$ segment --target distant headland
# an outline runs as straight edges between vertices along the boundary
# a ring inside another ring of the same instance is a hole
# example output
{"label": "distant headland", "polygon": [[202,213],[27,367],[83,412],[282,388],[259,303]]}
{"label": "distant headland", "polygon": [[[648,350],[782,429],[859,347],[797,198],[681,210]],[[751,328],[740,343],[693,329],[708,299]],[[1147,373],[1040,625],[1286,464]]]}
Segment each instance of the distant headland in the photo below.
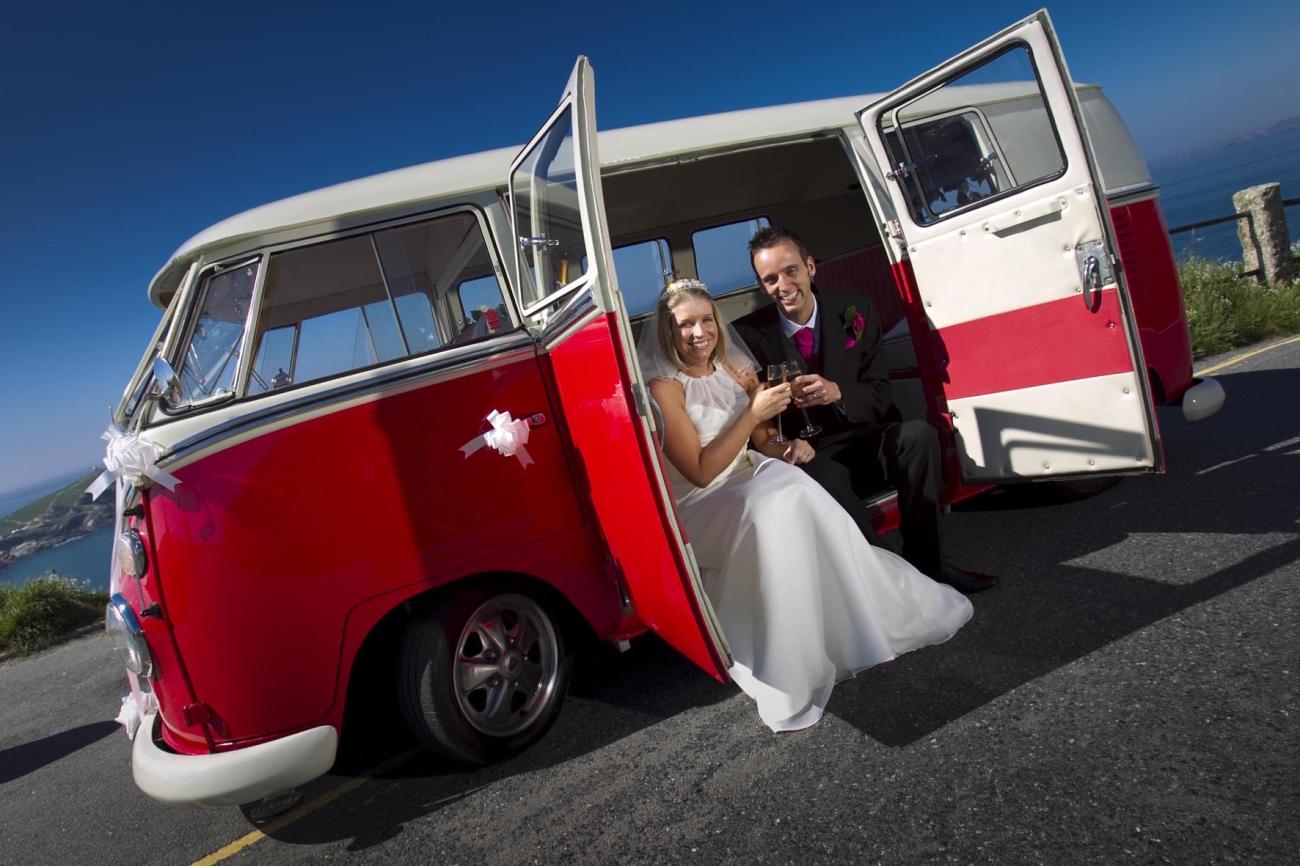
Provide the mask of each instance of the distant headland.
{"label": "distant headland", "polygon": [[66,543],[114,522],[114,498],[110,489],[94,503],[84,491],[99,473],[91,472],[67,485],[23,506],[0,520],[0,569],[28,555]]}

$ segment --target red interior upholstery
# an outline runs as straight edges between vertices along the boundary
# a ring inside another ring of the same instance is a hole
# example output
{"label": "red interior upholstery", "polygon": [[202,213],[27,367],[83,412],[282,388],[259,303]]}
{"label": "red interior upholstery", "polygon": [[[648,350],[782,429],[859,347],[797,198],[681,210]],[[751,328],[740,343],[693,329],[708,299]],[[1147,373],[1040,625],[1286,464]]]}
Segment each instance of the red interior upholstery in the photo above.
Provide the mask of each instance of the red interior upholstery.
{"label": "red interior upholstery", "polygon": [[815,280],[818,290],[827,294],[846,293],[866,294],[872,298],[881,322],[882,333],[886,332],[905,316],[905,306],[897,287],[883,245],[877,245],[831,260],[817,262]]}

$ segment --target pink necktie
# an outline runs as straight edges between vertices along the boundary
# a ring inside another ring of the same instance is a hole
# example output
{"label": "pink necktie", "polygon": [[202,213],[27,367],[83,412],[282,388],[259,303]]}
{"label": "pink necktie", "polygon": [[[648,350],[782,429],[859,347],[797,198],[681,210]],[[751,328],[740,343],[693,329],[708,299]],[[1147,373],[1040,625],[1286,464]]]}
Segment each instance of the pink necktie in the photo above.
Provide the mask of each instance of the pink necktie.
{"label": "pink necktie", "polygon": [[811,328],[805,326],[798,329],[793,336],[795,346],[805,365],[805,369],[813,372],[815,364],[813,349],[814,335]]}

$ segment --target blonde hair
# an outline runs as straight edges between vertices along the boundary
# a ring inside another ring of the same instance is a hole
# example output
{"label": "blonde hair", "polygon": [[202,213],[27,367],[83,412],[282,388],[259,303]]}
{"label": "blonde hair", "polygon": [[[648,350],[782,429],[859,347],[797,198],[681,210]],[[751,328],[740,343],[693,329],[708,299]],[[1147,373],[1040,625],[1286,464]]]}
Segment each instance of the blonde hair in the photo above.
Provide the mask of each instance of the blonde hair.
{"label": "blonde hair", "polygon": [[659,343],[663,354],[680,370],[686,371],[687,366],[678,349],[676,337],[676,325],[673,315],[674,308],[690,297],[709,302],[717,327],[717,340],[709,358],[710,363],[716,363],[726,358],[729,350],[727,330],[723,325],[714,300],[703,282],[692,278],[682,278],[670,282],[659,296],[657,314]]}

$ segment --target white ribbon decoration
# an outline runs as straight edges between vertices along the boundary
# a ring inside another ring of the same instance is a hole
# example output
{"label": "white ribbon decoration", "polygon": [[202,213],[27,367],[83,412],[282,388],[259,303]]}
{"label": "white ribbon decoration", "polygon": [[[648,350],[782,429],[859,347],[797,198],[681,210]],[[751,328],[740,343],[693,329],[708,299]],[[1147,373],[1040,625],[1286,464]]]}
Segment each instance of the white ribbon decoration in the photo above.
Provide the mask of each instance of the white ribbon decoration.
{"label": "white ribbon decoration", "polygon": [[[172,491],[181,482],[169,473],[156,467],[155,463],[162,449],[156,444],[133,433],[125,433],[115,424],[111,423],[101,437],[107,444],[104,460],[105,470],[85,491],[95,500],[113,483],[115,487],[115,517],[114,544],[122,533],[127,485],[142,487],[151,479]],[[141,690],[137,675],[128,670],[127,674],[132,692],[122,698],[122,705],[115,721],[123,725],[128,738],[133,739],[144,715],[158,710],[158,703],[153,693]],[[121,587],[121,571],[114,546],[110,566],[110,594],[117,594]]]}
{"label": "white ribbon decoration", "polygon": [[157,482],[169,490],[174,490],[179,480],[154,465],[162,450],[160,446],[134,433],[125,433],[113,422],[100,437],[107,442],[104,460],[105,470],[86,490],[94,500],[116,480],[125,481],[139,487],[144,486],[147,479]]}
{"label": "white ribbon decoration", "polygon": [[513,419],[510,413],[493,410],[485,418],[494,428],[466,443],[460,449],[466,459],[486,445],[506,457],[515,456],[521,466],[526,467],[533,462],[525,446],[529,437],[530,429],[527,421],[523,419]]}

